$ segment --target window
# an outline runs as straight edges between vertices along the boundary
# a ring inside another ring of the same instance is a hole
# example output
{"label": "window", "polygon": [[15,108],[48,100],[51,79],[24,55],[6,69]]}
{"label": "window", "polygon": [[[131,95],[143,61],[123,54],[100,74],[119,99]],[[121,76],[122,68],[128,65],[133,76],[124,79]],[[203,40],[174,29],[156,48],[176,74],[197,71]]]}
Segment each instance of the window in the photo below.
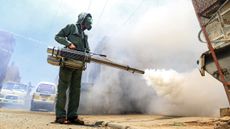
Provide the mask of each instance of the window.
{"label": "window", "polygon": [[46,84],[40,84],[37,89],[36,92],[45,93],[51,94],[55,94],[55,86],[54,85]]}

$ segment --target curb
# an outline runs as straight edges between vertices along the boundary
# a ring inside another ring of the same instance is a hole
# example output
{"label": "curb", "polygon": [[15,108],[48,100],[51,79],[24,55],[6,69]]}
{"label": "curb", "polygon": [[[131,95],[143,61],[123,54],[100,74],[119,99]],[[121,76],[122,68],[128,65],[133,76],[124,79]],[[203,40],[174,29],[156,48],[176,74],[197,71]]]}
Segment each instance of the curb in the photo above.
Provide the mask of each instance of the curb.
{"label": "curb", "polygon": [[137,129],[130,126],[122,125],[117,123],[107,122],[104,121],[101,125],[104,126],[110,127],[114,129]]}

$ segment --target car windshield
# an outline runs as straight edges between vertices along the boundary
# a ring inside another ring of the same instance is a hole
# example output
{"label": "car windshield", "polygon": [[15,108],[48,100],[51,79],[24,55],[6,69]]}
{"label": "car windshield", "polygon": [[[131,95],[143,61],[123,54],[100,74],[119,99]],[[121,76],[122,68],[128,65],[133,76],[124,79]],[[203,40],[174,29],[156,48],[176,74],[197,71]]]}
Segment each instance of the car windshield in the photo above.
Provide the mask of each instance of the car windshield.
{"label": "car windshield", "polygon": [[42,93],[55,94],[55,89],[54,85],[46,84],[40,84],[37,89],[36,91]]}
{"label": "car windshield", "polygon": [[3,87],[2,89],[13,90],[25,92],[27,91],[27,85],[14,83],[5,83],[4,82]]}

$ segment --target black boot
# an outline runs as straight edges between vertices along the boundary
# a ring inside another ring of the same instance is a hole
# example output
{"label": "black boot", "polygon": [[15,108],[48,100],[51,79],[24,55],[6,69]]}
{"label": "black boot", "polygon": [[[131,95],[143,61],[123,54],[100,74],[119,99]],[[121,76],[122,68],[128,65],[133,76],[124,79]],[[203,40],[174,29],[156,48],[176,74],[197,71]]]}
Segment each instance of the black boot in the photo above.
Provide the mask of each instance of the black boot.
{"label": "black boot", "polygon": [[69,117],[68,120],[70,123],[80,125],[84,125],[84,121],[81,120],[77,117],[79,116],[75,116],[73,117]]}
{"label": "black boot", "polygon": [[70,122],[65,118],[67,117],[56,117],[55,123],[64,124],[68,124]]}

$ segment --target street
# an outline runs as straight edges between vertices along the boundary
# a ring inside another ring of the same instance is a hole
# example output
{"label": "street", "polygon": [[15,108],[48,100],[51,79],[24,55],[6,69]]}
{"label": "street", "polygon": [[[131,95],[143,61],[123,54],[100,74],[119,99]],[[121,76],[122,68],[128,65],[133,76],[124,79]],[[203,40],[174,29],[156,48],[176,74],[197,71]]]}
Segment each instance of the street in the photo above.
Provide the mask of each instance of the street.
{"label": "street", "polygon": [[[142,114],[134,115],[80,115],[80,118],[86,122],[86,126],[74,125],[64,125],[53,123],[55,116],[53,112],[32,112],[20,110],[12,109],[0,109],[0,129],[57,129],[79,129],[77,128],[90,129],[94,128],[101,129],[123,129],[127,128],[132,129],[148,129],[152,128],[157,129],[213,129],[216,124],[221,121],[228,121],[229,123],[230,118],[228,117],[223,118],[213,117],[173,117],[169,116],[149,115],[140,115]],[[216,129],[228,129],[227,128],[214,128]]]}

